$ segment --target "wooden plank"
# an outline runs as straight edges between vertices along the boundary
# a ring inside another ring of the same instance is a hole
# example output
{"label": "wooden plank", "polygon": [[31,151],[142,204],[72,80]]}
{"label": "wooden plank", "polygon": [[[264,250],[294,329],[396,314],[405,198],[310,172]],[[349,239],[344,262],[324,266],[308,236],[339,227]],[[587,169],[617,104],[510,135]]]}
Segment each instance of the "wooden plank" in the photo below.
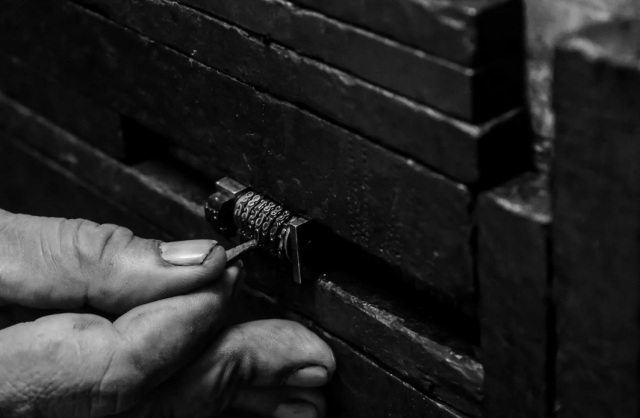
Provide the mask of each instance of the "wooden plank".
{"label": "wooden plank", "polygon": [[110,200],[92,186],[43,156],[21,141],[15,141],[3,134],[0,137],[0,175],[3,180],[0,184],[0,208],[16,213],[25,213],[37,216],[41,216],[89,219],[98,223],[112,223],[129,228],[138,236],[157,239],[169,239],[169,234],[125,209],[118,203]]}
{"label": "wooden plank", "polygon": [[[301,286],[289,283],[284,297],[291,309],[313,319],[318,325],[364,351],[370,356],[398,373],[401,378],[430,396],[473,416],[482,416],[483,382],[483,367],[476,358],[469,335],[463,335],[459,328],[463,328],[444,312],[432,310],[431,315],[425,315],[407,307],[413,303],[407,295],[396,295],[372,285],[370,280],[358,280],[353,277],[371,277],[376,274],[362,267],[358,276],[337,272],[326,274],[320,277],[314,286]],[[364,265],[358,260],[354,260],[360,266]]]}
{"label": "wooden plank", "polygon": [[329,403],[328,416],[339,418],[372,417],[409,417],[462,418],[466,416],[424,395],[388,372],[349,345],[327,332],[309,319],[277,306],[277,301],[250,287],[243,295],[240,308],[234,316],[234,322],[242,322],[267,318],[285,318],[302,323],[326,341],[332,349],[339,367],[326,391]]}
{"label": "wooden plank", "polygon": [[454,418],[465,418],[465,415],[432,399],[417,391],[409,385],[391,374],[351,346],[332,335],[307,318],[281,308],[274,299],[250,287],[243,295],[240,308],[234,316],[234,323],[267,318],[285,318],[302,323],[326,341],[332,349],[339,365],[336,373],[325,391],[329,402],[328,416],[339,418],[413,417]]}
{"label": "wooden plank", "polygon": [[[4,173],[11,174],[12,184],[3,183],[0,188],[4,197],[0,202],[9,205],[2,207],[20,207],[26,212],[52,216],[74,217],[78,215],[101,222],[116,222],[122,225],[131,225],[135,231],[144,230],[145,223],[138,218],[133,211],[115,207],[93,190],[84,185],[81,179],[23,145],[14,142],[4,137],[0,144],[0,170]],[[337,338],[317,328],[307,320],[288,314],[291,319],[302,321],[330,344],[341,367],[330,387],[331,417],[386,417],[390,413],[408,417],[420,417],[425,411],[438,418],[462,418],[462,415],[420,393],[387,372]],[[254,319],[281,317],[286,315],[264,295],[247,288],[238,301],[235,312],[243,315],[232,317],[237,322]],[[6,200],[7,191],[25,195],[25,191],[38,192],[37,196],[27,193],[36,199],[21,200],[16,206]],[[153,231],[156,237],[168,235]],[[79,203],[81,206],[69,205],[69,201]],[[393,397],[393,403],[384,397]],[[144,232],[150,232],[155,230],[151,227]],[[40,205],[44,202],[48,203],[46,207]],[[357,385],[358,381],[367,385]],[[60,187],[51,188],[52,184]]]}
{"label": "wooden plank", "polygon": [[[330,332],[364,349],[396,374],[406,379],[418,389],[462,410],[478,416],[481,397],[482,368],[475,358],[474,345],[468,336],[452,334],[446,327],[452,327],[456,332],[465,327],[456,327],[449,317],[441,318],[439,313],[431,312],[432,319],[417,313],[407,305],[411,298],[397,297],[373,287],[370,272],[359,267],[354,275],[337,272],[326,275],[313,284],[278,294],[282,303],[316,321]],[[15,137],[31,144],[101,190],[108,197],[164,228],[179,239],[211,237],[228,246],[230,243],[210,230],[203,218],[202,204],[210,191],[206,184],[200,184],[171,168],[148,162],[140,163],[133,167],[122,165],[11,101],[0,97],[0,126]],[[263,287],[265,283],[277,281],[282,288],[283,276],[270,258],[257,254],[246,261],[250,283]],[[439,319],[447,325],[438,324]]]}
{"label": "wooden plank", "polygon": [[480,303],[479,315],[481,323],[482,343],[482,360],[485,373],[484,384],[484,416],[489,417],[509,416],[515,418],[543,418],[549,416],[549,387],[547,382],[555,377],[548,370],[555,354],[551,354],[552,339],[548,337],[550,320],[549,305],[548,229],[551,219],[546,175],[530,173],[485,194],[479,200],[477,209],[478,229],[478,268]]}
{"label": "wooden plank", "polygon": [[[152,174],[156,181],[150,185],[148,172],[155,173],[154,169],[145,163],[136,164],[136,170],[109,157],[81,140],[17,103],[0,94],[0,130],[7,137],[29,144],[65,169],[74,173],[88,183],[98,187],[104,198],[118,203],[128,209],[139,208],[139,215],[175,235],[176,231],[184,231],[180,235],[185,239],[214,239],[228,245],[228,241],[210,228],[204,217],[203,205],[208,195],[196,184],[184,182],[184,176],[174,170],[171,176]],[[151,188],[158,194],[172,196],[166,202],[150,201],[148,189]],[[106,194],[104,184],[112,185]],[[167,219],[171,219],[171,225],[163,225]],[[176,193],[176,183],[180,184],[179,193]]]}
{"label": "wooden plank", "polygon": [[[282,302],[304,312],[318,322],[329,325],[329,330],[355,344],[361,344],[367,352],[382,354],[379,359],[402,376],[408,375],[417,386],[464,409],[477,410],[481,396],[482,368],[474,359],[471,344],[462,339],[455,340],[437,325],[419,324],[413,319],[398,317],[384,309],[384,296],[362,293],[362,286],[351,286],[347,291],[344,282],[354,280],[330,274],[306,290],[318,296],[318,310],[301,309],[299,293],[289,293]],[[74,137],[36,117],[23,107],[5,99],[0,101],[0,124],[14,136],[35,146],[67,167],[77,175],[96,185],[105,195],[167,229],[169,233],[182,239],[212,237],[229,246],[227,241],[211,232],[203,219],[202,204],[207,194],[206,188],[183,178],[174,171],[145,163],[129,168],[88,147]],[[254,257],[247,261],[251,282],[262,282],[266,279],[255,275],[269,276],[277,272],[274,265]],[[390,354],[393,347],[403,354],[404,363]],[[376,330],[368,335],[361,333],[365,329]]]}
{"label": "wooden plank", "polygon": [[122,138],[119,115],[113,111],[100,105],[90,98],[43,76],[33,71],[16,58],[0,54],[0,91],[34,109],[45,116],[113,156],[122,159],[125,155],[124,144]]}
{"label": "wooden plank", "polygon": [[557,331],[558,339],[556,416],[560,418],[593,416],[617,418],[638,416],[640,412],[640,327],[637,320],[640,315],[640,199],[640,73],[640,22],[615,22],[589,27],[565,39],[556,50],[554,93],[554,105],[557,116],[557,128],[553,186],[554,203],[552,233],[555,294],[557,299]]}
{"label": "wooden plank", "polygon": [[342,418],[394,417],[421,418],[426,416],[434,418],[462,418],[466,416],[447,406],[433,400],[413,388],[398,378],[392,375],[340,340],[325,332],[310,321],[306,321],[301,317],[295,314],[288,317],[302,323],[322,337],[329,345],[335,354],[336,360],[340,365],[340,370],[334,375],[334,379],[328,386],[328,401],[341,407],[337,410],[331,411],[331,416]]}
{"label": "wooden plank", "polygon": [[469,124],[388,92],[341,71],[274,44],[265,44],[264,39],[178,3],[164,0],[138,2],[135,7],[128,7],[129,2],[125,0],[81,0],[83,4],[100,9],[113,20],[180,51],[196,60],[285,100],[297,104],[390,148],[426,164],[466,184],[495,182],[507,178],[530,162],[532,149],[527,133],[527,122],[523,112],[516,110],[481,125]]}
{"label": "wooden plank", "polygon": [[[297,7],[291,3],[280,0],[187,0],[181,2],[210,13],[222,19],[238,25],[265,38],[263,43],[277,42],[298,51],[302,54],[329,64],[384,88],[462,119],[474,122],[482,122],[523,105],[523,61],[521,57],[510,57],[498,60],[478,69],[471,69],[454,64],[367,32]],[[88,2],[97,10],[109,16],[109,8],[105,9],[103,3]],[[127,14],[136,8],[124,6]]]}
{"label": "wooden plank", "polygon": [[524,28],[522,2],[510,0],[488,0],[468,2],[433,0],[368,0],[352,1],[330,0],[294,0],[293,2],[336,18],[379,33],[422,50],[426,52],[460,64],[471,67],[487,63],[497,58],[522,53]]}
{"label": "wooden plank", "polygon": [[2,5],[5,18],[0,29],[7,40],[0,47],[49,72],[55,77],[95,96],[157,132],[161,132],[202,157],[203,161],[251,185],[301,214],[318,220],[336,233],[401,269],[406,282],[421,290],[435,290],[462,305],[471,301],[473,286],[469,246],[471,233],[470,194],[464,186],[434,173],[413,161],[396,155],[363,139],[213,70],[68,3],[6,0]]}

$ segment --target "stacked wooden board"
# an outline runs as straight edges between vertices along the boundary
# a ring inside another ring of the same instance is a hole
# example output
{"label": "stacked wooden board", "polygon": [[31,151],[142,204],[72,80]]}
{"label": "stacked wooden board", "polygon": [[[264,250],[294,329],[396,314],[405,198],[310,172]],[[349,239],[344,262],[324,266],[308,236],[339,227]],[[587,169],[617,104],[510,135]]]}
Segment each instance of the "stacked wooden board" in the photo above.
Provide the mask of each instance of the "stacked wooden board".
{"label": "stacked wooden board", "polygon": [[[249,263],[250,278],[245,297],[255,317],[282,316],[301,321],[322,335],[335,350],[341,367],[329,390],[333,416],[358,417],[537,417],[550,416],[554,397],[554,313],[548,290],[552,283],[550,229],[552,222],[546,173],[532,173],[532,148],[523,97],[522,7],[519,1],[369,0],[352,1],[210,0],[5,0],[0,6],[0,108],[1,166],[7,179],[1,204],[11,210],[62,216],[80,216],[124,224],[141,233],[168,238],[222,237],[206,225],[201,207],[219,177],[232,176],[299,213],[320,222],[349,248],[348,261],[304,287],[280,276],[278,262],[258,253]],[[16,189],[47,177],[36,193],[16,199]],[[61,202],[80,201],[70,209]]]}

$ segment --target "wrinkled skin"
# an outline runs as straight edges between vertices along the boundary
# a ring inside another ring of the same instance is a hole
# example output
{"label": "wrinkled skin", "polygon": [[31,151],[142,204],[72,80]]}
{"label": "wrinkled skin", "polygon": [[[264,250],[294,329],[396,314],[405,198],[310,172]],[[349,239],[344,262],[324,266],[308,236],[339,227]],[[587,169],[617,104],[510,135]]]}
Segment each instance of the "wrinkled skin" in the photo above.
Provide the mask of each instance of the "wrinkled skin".
{"label": "wrinkled skin", "polygon": [[202,264],[176,267],[162,259],[157,241],[135,237],[129,230],[113,225],[98,225],[89,221],[31,217],[0,211],[0,417],[192,417],[212,417],[229,408],[243,409],[265,417],[324,417],[324,401],[317,388],[327,382],[336,366],[328,345],[298,323],[278,320],[258,321],[225,328],[225,315],[241,283],[241,264],[226,268],[226,254],[220,246],[215,246]]}

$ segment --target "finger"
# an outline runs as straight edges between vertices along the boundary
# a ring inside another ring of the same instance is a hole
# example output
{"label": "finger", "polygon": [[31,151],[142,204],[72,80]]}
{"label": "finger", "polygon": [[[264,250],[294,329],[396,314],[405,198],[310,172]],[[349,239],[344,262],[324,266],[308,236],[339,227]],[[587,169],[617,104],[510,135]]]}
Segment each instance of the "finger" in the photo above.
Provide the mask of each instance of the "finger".
{"label": "finger", "polygon": [[249,387],[240,389],[236,398],[229,409],[248,412],[261,417],[286,418],[322,418],[326,416],[326,403],[324,397],[318,390],[313,389],[289,387],[273,388],[254,388]]}
{"label": "finger", "polygon": [[19,305],[10,305],[6,306],[0,307],[0,330],[20,323],[28,322],[32,322],[45,316],[63,313],[63,312],[52,310],[42,310],[24,307]]}
{"label": "finger", "polygon": [[87,306],[80,308],[71,310],[49,309],[41,309],[31,308],[19,305],[7,305],[5,306],[0,306],[0,330],[20,323],[31,322],[44,317],[58,314],[67,313],[86,314],[97,315],[109,320],[112,322],[118,318],[118,315],[102,312],[97,309]]}
{"label": "finger", "polygon": [[211,240],[202,240],[165,243],[135,237],[129,229],[109,224],[99,225],[89,221],[34,217],[0,211],[0,275],[2,282],[0,289],[0,299],[5,303],[12,303],[42,309],[75,309],[86,304],[109,313],[122,313],[144,303],[186,293],[210,283],[220,276],[225,267],[226,257],[224,250]]}
{"label": "finger", "polygon": [[43,318],[31,323],[20,324],[0,331],[0,414],[17,408],[29,412],[47,411],[52,416],[81,417],[101,417],[122,412],[134,406],[149,392],[200,352],[222,325],[225,312],[232,298],[239,269],[235,266],[228,269],[217,283],[189,294],[154,302],[134,309],[113,323],[94,315],[62,314]]}
{"label": "finger", "polygon": [[[204,418],[219,412],[232,405],[241,389],[251,386],[262,387],[281,387],[302,388],[322,386],[328,382],[336,367],[332,352],[325,342],[302,325],[291,321],[269,320],[252,322],[232,327],[225,331],[192,363],[178,373],[135,410],[129,411],[126,417],[152,417],[162,413]],[[269,402],[256,402],[264,412],[269,405],[274,406],[273,413],[278,407],[270,397]],[[323,409],[317,409],[321,414]]]}
{"label": "finger", "polygon": [[[265,386],[286,385],[304,387],[318,387],[326,384],[335,370],[336,366],[332,351],[326,343],[315,334],[297,322],[282,320],[262,320],[237,325],[221,333],[214,345],[210,347],[202,358],[198,367],[208,370],[222,366],[238,368],[241,382],[246,385]],[[210,372],[208,376],[213,377],[216,372]]]}
{"label": "finger", "polygon": [[[114,326],[122,336],[125,343],[122,347],[123,354],[127,359],[128,364],[133,364],[145,379],[155,383],[163,381],[177,369],[193,359],[193,355],[214,339],[226,316],[229,305],[238,289],[237,285],[242,275],[238,264],[227,269],[213,291],[209,288],[204,288],[187,295],[175,297],[154,302],[134,308],[114,322]],[[171,363],[166,362],[168,358],[175,358]]]}

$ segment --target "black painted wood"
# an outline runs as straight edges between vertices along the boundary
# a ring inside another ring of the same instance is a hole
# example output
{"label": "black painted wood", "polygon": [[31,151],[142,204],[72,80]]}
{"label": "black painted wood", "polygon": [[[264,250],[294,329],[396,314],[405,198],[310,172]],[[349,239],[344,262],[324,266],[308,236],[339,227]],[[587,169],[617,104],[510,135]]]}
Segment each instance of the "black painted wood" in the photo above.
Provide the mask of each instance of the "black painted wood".
{"label": "black painted wood", "polygon": [[513,109],[522,105],[524,99],[523,74],[523,61],[521,56],[504,58],[477,69],[467,68],[424,53],[370,33],[297,7],[291,3],[279,0],[185,0],[180,2],[203,10],[264,37],[267,44],[271,40],[292,48],[303,54],[349,72],[382,87],[460,118],[474,122],[481,122]]}
{"label": "black painted wood", "polygon": [[471,195],[464,186],[434,173],[413,161],[396,155],[370,142],[252,88],[66,2],[42,3],[38,0],[7,1],[2,4],[1,34],[7,39],[0,47],[82,91],[90,92],[97,98],[156,131],[161,132],[201,157],[203,161],[249,184],[295,210],[328,226],[331,230],[402,270],[405,280],[419,290],[436,290],[457,303],[470,306],[473,292],[470,253],[471,220],[470,207]]}
{"label": "black painted wood", "polygon": [[432,54],[463,65],[471,67],[487,63],[497,58],[522,52],[524,28],[523,15],[523,2],[515,0],[451,1],[431,0],[363,0],[355,1],[333,0],[294,0],[293,2],[324,13],[345,22],[351,22],[358,26],[369,29]]}
{"label": "black painted wood", "polygon": [[482,344],[482,360],[484,368],[484,417],[539,418],[548,417],[550,388],[547,382],[555,377],[548,370],[554,357],[552,340],[549,336],[552,317],[549,313],[549,253],[548,231],[551,220],[550,201],[546,175],[530,173],[480,196],[477,209],[478,237],[479,316],[481,322]]}
{"label": "black painted wood", "polygon": [[[426,412],[436,418],[463,418],[461,414],[425,396],[382,369],[366,357],[335,337],[316,327],[309,321],[290,313],[285,313],[266,296],[247,288],[237,303],[236,312],[242,314],[231,317],[237,322],[249,320],[289,316],[302,322],[316,332],[329,343],[342,367],[329,387],[332,417],[363,417],[371,418],[392,416],[421,417]],[[100,194],[85,185],[82,179],[24,145],[14,142],[4,135],[0,141],[0,166],[3,173],[9,174],[14,181],[0,185],[1,195],[6,196],[0,200],[5,207],[20,208],[25,212],[70,217],[79,216],[100,221],[115,222],[124,225],[131,225],[136,232],[142,230],[158,237],[164,235],[125,209],[112,206],[110,202],[100,198]],[[17,201],[8,193],[31,192],[38,192],[37,198]],[[75,207],[69,204],[68,198],[81,204]],[[43,202],[51,205],[45,208],[39,206]],[[60,187],[51,188],[52,184]],[[27,166],[32,170],[25,170]]]}
{"label": "black painted wood", "polygon": [[465,325],[458,324],[444,313],[432,310],[431,315],[418,315],[407,307],[412,301],[405,295],[394,295],[389,292],[370,285],[367,276],[376,275],[365,268],[358,268],[360,275],[341,272],[332,272],[320,277],[314,286],[299,286],[289,282],[285,294],[286,303],[291,309],[313,319],[321,327],[351,344],[365,351],[368,355],[389,367],[405,381],[433,397],[473,416],[482,416],[483,382],[483,368],[473,345],[469,344],[468,335],[460,335],[457,328]]}
{"label": "black painted wood", "polygon": [[[308,287],[298,287],[274,294],[282,304],[316,321],[331,333],[361,348],[384,365],[387,370],[413,384],[409,397],[417,402],[425,398],[417,392],[426,393],[475,416],[479,416],[482,384],[482,369],[476,358],[474,344],[468,337],[456,335],[438,323],[438,312],[431,313],[435,320],[429,321],[406,305],[409,298],[397,298],[392,295],[370,290],[370,276],[350,276],[344,273],[336,272],[325,275]],[[97,188],[106,197],[118,202],[132,212],[160,226],[177,238],[213,238],[228,246],[233,245],[212,231],[204,220],[202,205],[214,185],[186,177],[184,169],[151,162],[142,162],[130,167],[116,161],[41,118],[9,99],[0,97],[0,128],[15,138],[30,144]],[[281,284],[286,280],[270,258],[258,254],[245,260],[249,273],[248,281],[256,286],[276,281]],[[447,411],[446,407],[438,405],[437,409]],[[397,383],[388,383],[395,388]]]}
{"label": "black painted wood", "polygon": [[89,219],[98,223],[111,223],[129,228],[139,237],[169,240],[170,234],[141,218],[136,214],[123,207],[119,202],[111,200],[93,186],[44,156],[21,139],[12,137],[4,132],[0,136],[0,200],[0,208],[15,213],[24,213],[36,216],[41,216]]}
{"label": "black painted wood", "polygon": [[378,366],[362,354],[353,349],[342,341],[325,332],[310,321],[306,321],[300,316],[293,314],[288,317],[302,323],[322,337],[332,349],[341,368],[334,376],[334,381],[328,386],[328,400],[341,408],[330,411],[331,416],[347,418],[359,417],[363,418],[376,417],[398,417],[417,418],[426,416],[436,418],[462,418],[466,416],[436,401],[417,391],[401,380]]}
{"label": "black painted wood", "polygon": [[264,42],[264,39],[178,3],[163,0],[138,2],[135,7],[128,7],[129,2],[124,0],[78,0],[83,4],[100,9],[109,18],[174,48],[198,61],[289,102],[297,104],[388,147],[428,165],[466,184],[496,182],[507,178],[530,163],[532,151],[525,116],[519,109],[480,125],[475,125],[451,118],[444,114],[386,91],[341,71],[277,45]]}
{"label": "black painted wood", "polygon": [[630,417],[639,415],[640,367],[640,242],[640,113],[640,22],[615,22],[589,27],[563,41],[556,51],[554,91],[554,105],[557,116],[557,128],[553,183],[553,257],[557,312],[558,355],[557,360],[557,417]]}
{"label": "black painted wood", "polygon": [[84,138],[89,142],[106,152],[118,158],[123,158],[125,153],[121,130],[119,114],[97,103],[89,97],[45,77],[37,72],[33,71],[16,58],[0,54],[0,91],[7,95],[24,103],[63,127]]}
{"label": "black painted wood", "polygon": [[330,407],[327,416],[348,418],[357,417],[365,418],[372,417],[407,417],[462,418],[466,416],[420,393],[369,359],[366,355],[332,335],[308,319],[295,313],[282,309],[274,299],[254,289],[249,289],[244,293],[241,308],[234,317],[235,322],[242,322],[270,317],[286,318],[303,324],[323,338],[332,349],[340,366],[326,391]]}

